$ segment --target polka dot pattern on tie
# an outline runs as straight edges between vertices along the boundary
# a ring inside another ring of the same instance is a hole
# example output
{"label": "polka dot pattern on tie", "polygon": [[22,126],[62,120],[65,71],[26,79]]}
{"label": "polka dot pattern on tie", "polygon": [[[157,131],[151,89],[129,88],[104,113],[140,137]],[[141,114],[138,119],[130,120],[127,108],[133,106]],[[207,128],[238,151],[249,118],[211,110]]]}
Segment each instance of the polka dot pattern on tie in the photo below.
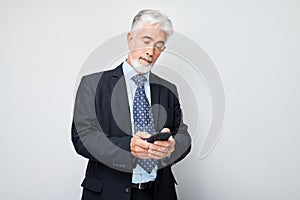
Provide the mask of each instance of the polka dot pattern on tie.
{"label": "polka dot pattern on tie", "polygon": [[[135,92],[134,100],[133,101],[133,109],[134,129],[135,133],[139,131],[143,132],[147,132],[151,134],[153,134],[155,130],[153,120],[153,116],[150,105],[145,92],[144,84],[146,80],[146,78],[142,75],[136,75],[131,78],[135,83],[138,86]],[[157,159],[137,159],[137,163],[146,171],[149,173],[154,169],[157,163]]]}

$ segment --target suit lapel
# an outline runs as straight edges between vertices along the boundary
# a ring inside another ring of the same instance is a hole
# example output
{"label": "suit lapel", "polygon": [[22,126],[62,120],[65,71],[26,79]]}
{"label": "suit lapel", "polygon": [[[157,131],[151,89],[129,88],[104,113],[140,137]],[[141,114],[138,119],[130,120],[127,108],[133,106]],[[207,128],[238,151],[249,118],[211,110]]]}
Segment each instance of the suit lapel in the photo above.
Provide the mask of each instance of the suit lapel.
{"label": "suit lapel", "polygon": [[158,128],[158,123],[160,108],[160,100],[159,102],[160,94],[160,86],[156,77],[150,72],[149,80],[150,82],[151,100],[152,111],[154,120],[155,129],[157,130]]}
{"label": "suit lapel", "polygon": [[122,64],[112,71],[112,80],[111,78],[112,84],[112,98],[111,96],[112,109],[114,116],[113,116],[117,124],[120,128],[122,130],[128,134],[130,135],[132,134],[132,130],[130,112],[128,98],[126,84],[122,68]]}
{"label": "suit lapel", "polygon": [[[126,84],[122,68],[122,64],[112,71],[112,80],[111,78],[113,88],[112,95],[112,109],[114,116],[113,116],[115,120],[122,130],[131,135],[132,129],[129,104]],[[161,107],[160,106],[160,85],[155,75],[150,72],[149,80],[150,84],[151,98],[151,103],[155,129],[158,130],[159,122],[159,115]]]}

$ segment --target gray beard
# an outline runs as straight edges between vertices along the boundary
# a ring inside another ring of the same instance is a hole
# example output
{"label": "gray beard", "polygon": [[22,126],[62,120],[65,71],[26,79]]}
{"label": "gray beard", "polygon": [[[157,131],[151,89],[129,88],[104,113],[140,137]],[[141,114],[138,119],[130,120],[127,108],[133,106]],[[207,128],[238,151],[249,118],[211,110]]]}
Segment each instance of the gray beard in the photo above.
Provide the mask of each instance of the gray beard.
{"label": "gray beard", "polygon": [[138,60],[136,60],[132,59],[131,53],[130,55],[130,60],[133,67],[139,74],[145,74],[149,72],[150,72],[153,66],[153,64],[145,65],[140,64]]}

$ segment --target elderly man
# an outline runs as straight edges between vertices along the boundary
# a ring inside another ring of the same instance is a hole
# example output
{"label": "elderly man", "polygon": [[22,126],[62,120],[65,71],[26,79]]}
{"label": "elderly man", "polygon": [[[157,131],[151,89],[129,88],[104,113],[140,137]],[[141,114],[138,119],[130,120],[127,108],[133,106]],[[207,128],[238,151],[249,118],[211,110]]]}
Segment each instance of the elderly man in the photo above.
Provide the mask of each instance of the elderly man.
{"label": "elderly man", "polygon": [[[172,22],[167,16],[157,10],[142,10],[134,18],[130,31],[127,36],[129,52],[126,60],[113,70],[88,75],[82,78],[76,97],[72,129],[72,141],[77,153],[89,159],[85,178],[82,184],[83,189],[82,200],[118,200],[122,199],[133,200],[170,200],[177,199],[175,187],[176,181],[170,167],[181,160],[189,153],[191,146],[191,138],[187,131],[187,127],[183,122],[176,86],[152,73],[151,69],[158,58],[165,48],[166,41],[173,31]],[[170,137],[165,140],[157,140],[149,143],[146,139],[158,132],[171,133]]]}

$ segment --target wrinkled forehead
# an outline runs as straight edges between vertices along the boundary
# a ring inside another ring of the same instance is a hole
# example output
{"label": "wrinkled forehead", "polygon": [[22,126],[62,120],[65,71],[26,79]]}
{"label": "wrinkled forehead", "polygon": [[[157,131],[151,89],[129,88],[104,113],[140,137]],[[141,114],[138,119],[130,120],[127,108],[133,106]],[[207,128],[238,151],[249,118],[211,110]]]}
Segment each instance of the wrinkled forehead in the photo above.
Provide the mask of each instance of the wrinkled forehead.
{"label": "wrinkled forehead", "polygon": [[161,41],[165,42],[167,38],[167,35],[165,31],[161,29],[158,25],[154,24],[146,24],[142,26],[142,27],[134,29],[133,32],[134,37],[142,38],[145,37],[151,38],[155,41]]}

